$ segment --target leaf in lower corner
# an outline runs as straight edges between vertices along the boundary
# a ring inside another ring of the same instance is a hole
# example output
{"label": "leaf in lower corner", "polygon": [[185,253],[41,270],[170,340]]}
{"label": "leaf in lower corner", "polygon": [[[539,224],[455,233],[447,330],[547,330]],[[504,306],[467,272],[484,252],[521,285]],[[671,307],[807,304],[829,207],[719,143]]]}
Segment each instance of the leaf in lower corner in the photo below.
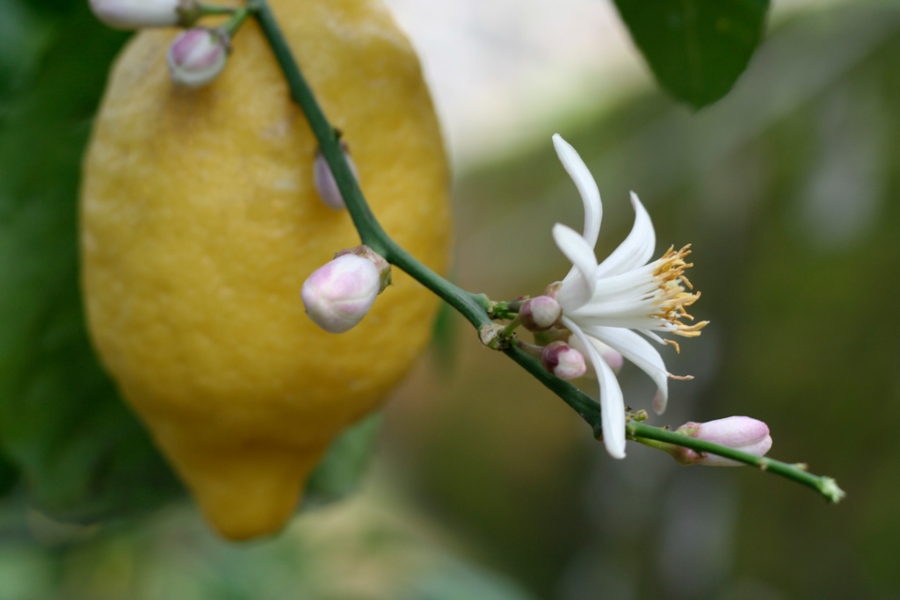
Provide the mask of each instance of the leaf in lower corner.
{"label": "leaf in lower corner", "polygon": [[660,85],[678,99],[698,109],[713,103],[726,95],[746,68],[763,35],[769,0],[615,0],[616,5],[634,40],[644,56]]}
{"label": "leaf in lower corner", "polygon": [[367,416],[343,432],[331,445],[308,481],[304,501],[304,507],[317,506],[343,499],[357,491],[366,472],[384,419],[379,411]]}

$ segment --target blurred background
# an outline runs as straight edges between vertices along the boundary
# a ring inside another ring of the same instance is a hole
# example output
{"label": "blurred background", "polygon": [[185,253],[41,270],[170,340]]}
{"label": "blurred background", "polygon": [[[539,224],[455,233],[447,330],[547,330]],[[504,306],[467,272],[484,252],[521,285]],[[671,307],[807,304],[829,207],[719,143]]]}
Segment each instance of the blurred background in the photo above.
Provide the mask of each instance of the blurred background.
{"label": "blurred background", "polygon": [[[894,2],[775,2],[764,41],[729,96],[696,112],[659,90],[612,5],[601,0],[429,3],[395,0],[389,3],[421,52],[454,159],[457,248],[454,277],[464,288],[501,299],[539,292],[569,268],[551,240],[550,228],[557,220],[580,228],[582,204],[553,152],[549,136],[558,131],[579,150],[598,181],[606,212],[597,255],[603,257],[626,236],[633,218],[627,192],[637,191],[653,216],[660,248],[693,243],[693,282],[704,294],[692,313],[711,322],[702,336],[665,355],[670,371],[695,375],[692,382],[673,382],[668,412],[649,421],[660,426],[746,414],[768,422],[775,442],[770,455],[836,478],[849,497],[836,507],[796,484],[747,469],[682,468],[660,452],[630,444],[626,461],[612,461],[578,416],[509,361],[484,349],[460,317],[447,316],[432,350],[390,400],[380,421],[364,423],[365,433],[377,433],[374,453],[358,489],[342,501],[307,507],[279,537],[234,545],[213,536],[163,467],[104,380],[77,377],[97,367],[84,341],[77,299],[60,300],[74,285],[74,195],[80,154],[109,61],[125,37],[104,31],[78,2],[0,0],[0,272],[7,288],[0,298],[0,434],[7,457],[0,466],[0,600],[85,599],[411,599],[894,598],[900,588],[900,447],[889,438],[900,415],[900,326],[894,313],[900,290],[900,5]],[[653,385],[631,364],[620,375],[627,401],[636,408],[649,408]],[[71,206],[71,211],[48,217],[25,199]],[[112,453],[98,476],[93,457]]]}

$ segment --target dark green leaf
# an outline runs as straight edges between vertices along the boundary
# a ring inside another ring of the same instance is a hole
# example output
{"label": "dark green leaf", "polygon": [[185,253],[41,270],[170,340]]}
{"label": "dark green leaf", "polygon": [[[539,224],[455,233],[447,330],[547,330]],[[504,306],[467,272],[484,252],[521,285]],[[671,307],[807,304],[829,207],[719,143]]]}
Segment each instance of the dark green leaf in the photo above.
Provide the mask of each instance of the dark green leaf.
{"label": "dark green leaf", "polygon": [[43,18],[29,7],[18,0],[0,0],[0,122],[4,121],[10,107],[9,105],[16,92],[23,88],[33,74],[38,60],[52,37],[52,24],[50,19]]}
{"label": "dark green leaf", "polygon": [[0,455],[0,496],[4,496],[12,490],[21,477],[17,467],[4,455]]}
{"label": "dark green leaf", "polygon": [[619,12],[661,86],[677,98],[695,108],[700,108],[719,100],[730,90],[746,67],[762,37],[769,0],[615,0]]}
{"label": "dark green leaf", "polygon": [[114,386],[98,363],[85,331],[78,281],[76,206],[81,157],[110,63],[125,36],[105,29],[92,17],[84,1],[53,24],[54,35],[29,84],[9,102],[0,131],[0,285],[0,447],[21,471],[34,504],[57,518],[88,521],[156,506],[182,489],[132,413],[121,403]]}

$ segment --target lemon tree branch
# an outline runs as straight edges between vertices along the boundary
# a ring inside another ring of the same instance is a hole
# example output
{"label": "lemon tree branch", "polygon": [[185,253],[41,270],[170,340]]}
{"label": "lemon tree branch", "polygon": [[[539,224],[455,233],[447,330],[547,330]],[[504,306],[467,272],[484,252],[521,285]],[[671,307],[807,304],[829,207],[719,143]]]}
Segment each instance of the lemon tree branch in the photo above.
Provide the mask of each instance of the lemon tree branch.
{"label": "lemon tree branch", "polygon": [[339,142],[340,132],[329,123],[304,77],[279,27],[275,17],[265,0],[251,0],[248,6],[253,9],[257,18],[287,81],[292,98],[304,112],[322,153],[332,172],[350,215],[363,243],[392,263],[409,274],[453,307],[477,327],[492,323],[488,314],[475,297],[441,277],[412,256],[389,237],[371,211],[345,158]]}
{"label": "lemon tree branch", "polygon": [[626,432],[629,439],[658,448],[658,443],[687,447],[699,453],[710,453],[755,467],[763,471],[779,475],[816,490],[829,501],[833,503],[839,502],[846,494],[837,485],[834,479],[809,473],[805,464],[799,463],[791,464],[765,457],[761,457],[700,439],[688,436],[665,429],[651,426],[635,421],[629,421],[626,425]]}
{"label": "lemon tree branch", "polygon": [[[279,27],[275,16],[265,0],[248,0],[248,4],[259,24],[285,77],[292,98],[304,113],[324,157],[332,172],[349,213],[363,243],[414,278],[459,312],[477,329],[494,325],[489,312],[492,303],[482,294],[469,293],[434,272],[408,253],[388,236],[369,207],[340,147],[340,132],[330,124],[304,77]],[[813,488],[835,503],[844,495],[832,479],[809,474],[802,467],[751,455],[727,447],[632,421],[627,424],[627,434],[633,441],[677,445],[739,461],[782,476]],[[596,401],[567,381],[557,378],[546,370],[540,361],[512,344],[502,343],[498,348],[564,401],[592,427],[596,435],[601,429],[600,409]]]}

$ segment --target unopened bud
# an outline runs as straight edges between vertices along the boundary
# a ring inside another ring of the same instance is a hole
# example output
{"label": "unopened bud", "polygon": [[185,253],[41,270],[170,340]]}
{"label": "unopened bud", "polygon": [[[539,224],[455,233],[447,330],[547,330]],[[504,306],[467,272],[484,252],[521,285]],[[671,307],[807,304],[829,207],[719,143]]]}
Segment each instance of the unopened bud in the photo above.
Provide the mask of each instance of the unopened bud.
{"label": "unopened bud", "polygon": [[545,346],[541,354],[541,358],[544,366],[550,373],[561,379],[568,380],[576,379],[585,375],[587,368],[583,354],[562,341],[557,341]]}
{"label": "unopened bud", "polygon": [[[320,150],[317,150],[314,163],[314,184],[321,200],[329,207],[335,210],[342,210],[346,208],[345,202],[339,189],[335,178],[328,164]],[[348,152],[347,146],[342,140],[340,145],[349,168],[354,178],[358,181],[358,172],[354,162]]]}
{"label": "unopened bud", "polygon": [[562,310],[559,304],[555,299],[544,295],[527,300],[521,305],[518,315],[523,326],[530,331],[544,331],[554,326],[562,315]]}
{"label": "unopened bud", "polygon": [[372,262],[378,271],[379,275],[380,286],[378,292],[379,294],[387,288],[392,283],[392,273],[390,263],[384,258],[366,245],[361,245],[354,248],[342,250],[335,254],[335,258],[346,255],[355,255],[366,259]]}
{"label": "unopened bud", "polygon": [[218,76],[225,66],[231,48],[229,35],[223,30],[197,27],[182,32],[175,38],[169,48],[167,58],[171,79],[178,84],[194,88],[206,85]]}
{"label": "unopened bud", "polygon": [[199,4],[196,0],[90,0],[90,7],[95,16],[105,24],[113,28],[126,30],[155,27],[181,26],[186,27],[191,25],[199,18],[201,11]]}
{"label": "unopened bud", "polygon": [[301,295],[306,311],[310,318],[324,330],[333,333],[341,333],[350,329],[360,322],[370,309],[381,288],[381,276],[377,267],[371,260],[354,254],[345,254],[337,257],[315,271],[303,284]]}
{"label": "unopened bud", "polygon": [[[768,427],[764,422],[745,416],[734,416],[702,423],[688,422],[677,429],[675,433],[681,433],[689,436],[718,444],[757,456],[764,456],[770,449],[773,443]],[[672,453],[677,462],[686,465],[699,464],[709,466],[741,466],[741,463],[708,453],[698,453],[694,450],[682,447],[675,447]]]}

